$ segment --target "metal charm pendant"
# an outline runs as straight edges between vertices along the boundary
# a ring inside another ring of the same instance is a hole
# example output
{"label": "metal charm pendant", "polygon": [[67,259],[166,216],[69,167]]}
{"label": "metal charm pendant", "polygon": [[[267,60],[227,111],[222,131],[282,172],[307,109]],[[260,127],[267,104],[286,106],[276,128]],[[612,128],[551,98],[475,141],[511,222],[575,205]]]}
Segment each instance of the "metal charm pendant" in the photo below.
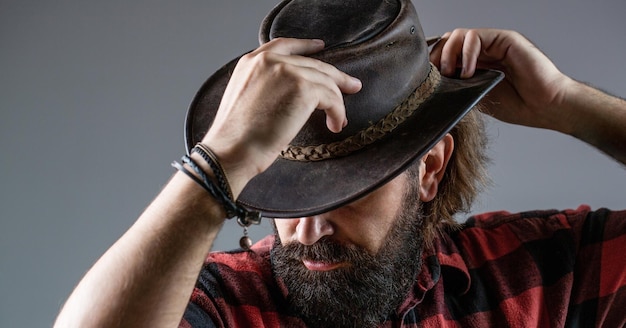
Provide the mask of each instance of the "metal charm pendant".
{"label": "metal charm pendant", "polygon": [[247,227],[244,227],[244,231],[243,234],[244,234],[240,239],[239,243],[241,248],[246,251],[249,251],[251,246],[252,246],[252,242],[248,235]]}
{"label": "metal charm pendant", "polygon": [[240,216],[236,218],[239,225],[243,227],[243,235],[240,239],[239,243],[241,248],[246,251],[249,251],[252,245],[252,241],[248,236],[248,232],[247,227],[253,224],[259,225],[261,221],[262,217],[261,212],[247,212],[244,217]]}
{"label": "metal charm pendant", "polygon": [[243,250],[249,251],[251,246],[252,246],[252,242],[250,238],[249,237],[244,235],[245,236],[241,237],[239,242],[240,246]]}

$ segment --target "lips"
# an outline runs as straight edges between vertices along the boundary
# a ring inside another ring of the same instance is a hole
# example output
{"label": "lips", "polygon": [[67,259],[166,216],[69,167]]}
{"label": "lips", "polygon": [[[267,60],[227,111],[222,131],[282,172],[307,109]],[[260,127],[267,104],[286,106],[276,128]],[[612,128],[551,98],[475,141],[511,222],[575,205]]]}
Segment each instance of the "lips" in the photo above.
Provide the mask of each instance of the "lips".
{"label": "lips", "polygon": [[341,262],[324,262],[305,259],[301,261],[307,269],[313,271],[328,271],[333,270],[346,265],[345,263]]}

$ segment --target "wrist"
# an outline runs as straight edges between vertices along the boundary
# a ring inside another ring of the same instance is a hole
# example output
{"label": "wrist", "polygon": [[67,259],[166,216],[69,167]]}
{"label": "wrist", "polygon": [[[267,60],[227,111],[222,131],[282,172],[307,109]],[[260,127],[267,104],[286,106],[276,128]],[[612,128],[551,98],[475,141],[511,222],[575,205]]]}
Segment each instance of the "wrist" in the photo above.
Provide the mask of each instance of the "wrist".
{"label": "wrist", "polygon": [[248,251],[252,243],[246,233],[246,228],[252,224],[259,224],[262,217],[261,213],[256,211],[252,211],[238,204],[233,196],[226,174],[215,153],[207,146],[201,143],[197,143],[191,150],[191,154],[198,154],[202,159],[201,163],[207,164],[213,174],[209,175],[194,159],[186,155],[182,157],[183,163],[189,166],[196,174],[191,173],[184,167],[176,162],[172,163],[175,167],[187,175],[195,182],[201,186],[216,200],[223,206],[226,213],[226,218],[236,218],[238,223],[244,228],[244,236],[240,241],[240,246]]}
{"label": "wrist", "polygon": [[171,165],[179,170],[204,189],[225,208],[226,218],[237,218],[238,223],[246,227],[252,224],[256,224],[260,223],[261,213],[256,211],[251,211],[237,203],[231,192],[231,190],[222,168],[217,159],[215,154],[207,147],[201,144],[198,144],[192,148],[191,154],[198,153],[210,168],[213,174],[207,174],[197,162],[189,156],[185,155],[181,158],[182,164],[175,161]]}
{"label": "wrist", "polygon": [[563,78],[557,82],[563,91],[555,98],[552,110],[545,111],[553,114],[546,120],[546,128],[569,135],[575,136],[585,122],[585,114],[581,110],[581,96],[586,92],[585,88],[589,88],[586,85],[567,76],[563,75]]}
{"label": "wrist", "polygon": [[581,82],[571,79],[570,78],[566,86],[567,94],[563,98],[561,109],[559,113],[561,124],[558,131],[578,138],[582,138],[598,125],[598,120],[603,119],[596,114],[601,108],[601,99],[604,95],[597,90]]}
{"label": "wrist", "polygon": [[[206,138],[200,143],[211,149],[222,168],[225,176],[227,177],[234,199],[237,199],[239,195],[249,181],[264,170],[257,165],[257,160],[252,160],[261,157],[257,154],[249,154],[255,150],[247,144],[245,147],[237,147],[230,144],[223,146],[222,143],[212,142]],[[273,162],[274,158],[269,163]]]}

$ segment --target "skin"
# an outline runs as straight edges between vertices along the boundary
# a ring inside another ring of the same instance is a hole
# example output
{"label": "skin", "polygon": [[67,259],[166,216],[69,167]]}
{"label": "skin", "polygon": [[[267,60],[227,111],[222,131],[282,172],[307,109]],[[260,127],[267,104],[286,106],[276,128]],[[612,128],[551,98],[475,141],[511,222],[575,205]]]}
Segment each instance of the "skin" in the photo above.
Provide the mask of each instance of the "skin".
{"label": "skin", "polygon": [[[282,244],[297,242],[307,245],[312,245],[324,236],[331,236],[336,240],[343,243],[354,244],[365,248],[373,255],[377,253],[384,239],[398,215],[404,193],[407,189],[407,174],[402,174],[393,180],[362,198],[338,209],[314,216],[290,219],[278,219],[274,221]],[[420,199],[423,203],[432,200],[437,193],[437,189],[453,150],[453,137],[447,135],[421,159],[420,164],[419,186]],[[313,270],[328,270],[340,264],[326,263],[308,263],[304,263]]]}
{"label": "skin", "polygon": [[[222,164],[227,171],[231,186],[238,194],[252,177],[265,170],[296,135],[314,110],[323,110],[327,116],[327,125],[330,131],[339,132],[347,123],[342,93],[350,94],[358,92],[361,88],[361,82],[326,63],[303,56],[323,50],[324,44],[321,40],[278,39],[262,46],[241,58],[226,89],[213,125],[203,140],[219,157]],[[231,122],[239,122],[239,129],[232,129]],[[272,93],[272,97],[265,96]]]}
{"label": "skin", "polygon": [[[69,297],[57,319],[56,327],[129,326],[169,327],[178,326],[204,259],[223,223],[224,211],[206,192],[182,173],[176,173],[162,191],[133,225],[90,269]],[[203,140],[217,155],[228,177],[234,196],[238,195],[250,179],[267,168],[298,131],[315,109],[326,112],[328,129],[339,132],[347,123],[341,95],[359,92],[362,83],[331,66],[304,56],[322,50],[323,42],[316,40],[277,39],[244,56],[235,70],[225,93],[215,122]],[[440,66],[444,75],[450,75],[456,65],[464,68],[464,76],[470,76],[476,67],[491,67],[503,69],[507,74],[506,81],[489,94],[488,108],[495,117],[511,123],[550,129],[572,135],[593,145],[622,162],[626,163],[626,102],[579,83],[562,74],[548,59],[527,40],[517,33],[509,31],[459,29],[448,34],[434,48],[430,59]],[[316,217],[296,219],[280,229],[287,240],[312,243],[322,234],[333,233],[335,237],[363,245],[375,252],[380,245],[380,234],[375,229],[387,231],[390,214],[397,211],[398,193],[404,183],[402,176],[383,188],[391,188],[394,195],[372,194],[367,202],[356,203]],[[439,149],[424,157],[419,197],[425,202],[437,193],[437,185],[453,146],[451,138],[446,137]],[[380,197],[392,197],[386,201],[395,201],[397,206],[383,206],[381,216],[386,219],[378,223],[367,219],[369,203],[382,203]],[[356,233],[351,232],[358,215],[369,221]],[[208,173],[210,168],[194,153],[194,157]],[[231,122],[238,122],[238,129],[231,129]],[[265,97],[269,89],[274,97]]]}
{"label": "skin", "polygon": [[527,39],[517,32],[491,29],[458,29],[444,34],[443,38],[432,50],[430,60],[441,68],[442,74],[450,76],[458,66],[462,68],[462,77],[470,77],[477,68],[495,68],[506,72],[505,80],[496,87],[483,102],[489,114],[502,121],[514,124],[549,129],[573,136],[597,148],[622,163],[626,164],[626,134],[623,132],[626,120],[626,101],[617,97],[613,97],[564,75],[540,50]]}

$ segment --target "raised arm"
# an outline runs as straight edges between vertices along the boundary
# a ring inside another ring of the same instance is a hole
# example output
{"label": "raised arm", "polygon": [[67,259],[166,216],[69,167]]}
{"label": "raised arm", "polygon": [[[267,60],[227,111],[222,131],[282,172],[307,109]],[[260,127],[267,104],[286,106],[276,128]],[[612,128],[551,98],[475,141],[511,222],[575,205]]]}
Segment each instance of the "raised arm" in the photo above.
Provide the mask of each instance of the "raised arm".
{"label": "raised arm", "polygon": [[626,101],[612,96],[572,79],[560,72],[552,62],[525,37],[514,31],[487,29],[457,29],[445,34],[431,52],[431,61],[438,65],[444,75],[453,75],[456,68],[460,68],[462,77],[472,76],[476,68],[495,68],[505,72],[506,78],[485,99],[482,103],[489,114],[503,121],[515,124],[550,129],[571,135],[596,147],[626,165]]}
{"label": "raised arm", "polygon": [[[70,296],[58,317],[55,327],[174,327],[180,322],[203,262],[224,220],[224,210],[207,192],[182,173],[177,173],[129,230],[107,251],[87,273]],[[228,177],[233,195],[237,196],[252,177],[266,169],[299,130],[315,108],[327,112],[329,130],[340,131],[346,122],[341,94],[358,92],[361,86],[359,81],[350,77],[331,66],[300,55],[316,52],[324,48],[322,41],[283,39],[270,42],[242,58],[234,72],[221,103],[216,121],[202,141],[216,153]],[[210,167],[195,153],[191,156],[210,174]]]}

